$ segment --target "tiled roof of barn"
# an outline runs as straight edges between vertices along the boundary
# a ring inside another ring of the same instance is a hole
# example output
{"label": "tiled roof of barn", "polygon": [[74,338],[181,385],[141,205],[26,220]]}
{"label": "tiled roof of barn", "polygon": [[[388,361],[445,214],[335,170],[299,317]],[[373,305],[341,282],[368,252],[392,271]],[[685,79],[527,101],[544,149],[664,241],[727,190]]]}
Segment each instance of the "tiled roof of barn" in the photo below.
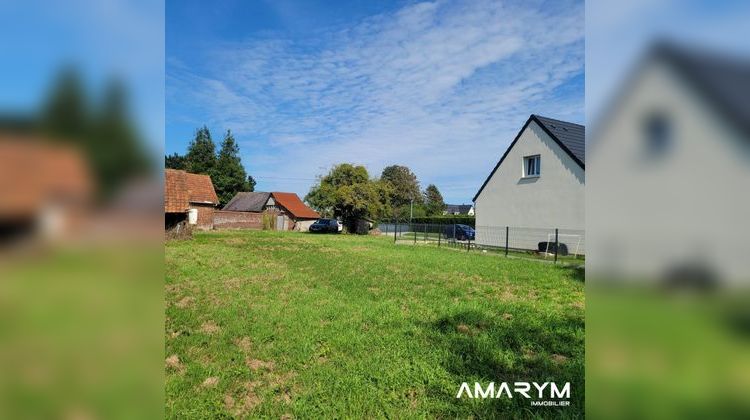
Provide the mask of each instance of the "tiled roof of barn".
{"label": "tiled roof of barn", "polygon": [[318,213],[304,204],[300,198],[295,193],[277,192],[273,192],[272,195],[277,204],[280,205],[289,211],[295,218],[306,219],[316,219],[320,217]]}

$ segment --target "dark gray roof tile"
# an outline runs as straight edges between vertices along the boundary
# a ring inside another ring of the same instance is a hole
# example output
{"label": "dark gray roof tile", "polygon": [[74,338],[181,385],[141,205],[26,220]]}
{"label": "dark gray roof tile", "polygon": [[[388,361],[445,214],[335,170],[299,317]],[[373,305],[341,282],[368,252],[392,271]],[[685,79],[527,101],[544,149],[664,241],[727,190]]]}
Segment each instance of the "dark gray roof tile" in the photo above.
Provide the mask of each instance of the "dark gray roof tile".
{"label": "dark gray roof tile", "polygon": [[223,209],[224,210],[233,211],[262,212],[266,203],[267,203],[270,193],[266,192],[239,192],[231,199]]}

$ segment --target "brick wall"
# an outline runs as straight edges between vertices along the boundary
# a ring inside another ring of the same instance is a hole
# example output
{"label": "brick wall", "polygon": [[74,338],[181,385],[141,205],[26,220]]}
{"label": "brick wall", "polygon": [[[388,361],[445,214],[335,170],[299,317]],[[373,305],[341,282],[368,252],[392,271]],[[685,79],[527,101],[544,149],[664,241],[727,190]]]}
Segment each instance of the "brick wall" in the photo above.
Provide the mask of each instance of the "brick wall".
{"label": "brick wall", "polygon": [[198,216],[196,228],[202,230],[209,230],[213,229],[214,217],[215,208],[209,204],[205,205],[203,204],[191,203],[190,206],[191,209],[197,209]]}
{"label": "brick wall", "polygon": [[216,210],[213,214],[213,223],[214,229],[262,229],[262,213],[241,212]]}

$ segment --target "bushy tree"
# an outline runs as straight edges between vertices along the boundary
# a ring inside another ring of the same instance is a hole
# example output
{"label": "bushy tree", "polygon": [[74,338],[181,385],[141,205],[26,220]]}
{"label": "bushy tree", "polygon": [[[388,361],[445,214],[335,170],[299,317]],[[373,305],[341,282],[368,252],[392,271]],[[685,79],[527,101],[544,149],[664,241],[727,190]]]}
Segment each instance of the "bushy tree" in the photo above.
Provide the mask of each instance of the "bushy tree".
{"label": "bushy tree", "polygon": [[72,68],[65,68],[57,77],[50,94],[42,108],[39,123],[43,132],[57,139],[62,139],[73,143],[86,144],[91,134],[91,116],[89,98],[79,73]]}
{"label": "bushy tree", "polygon": [[186,156],[186,171],[198,174],[212,174],[216,166],[217,159],[216,155],[215,146],[208,128],[205,125],[196,131],[195,136],[188,147],[188,152]]}
{"label": "bushy tree", "polygon": [[371,179],[365,167],[344,163],[333,167],[328,174],[321,176],[319,184],[311,188],[305,199],[312,207],[322,213],[340,217],[349,231],[353,231],[357,220],[363,218],[380,218],[387,214],[388,210],[387,202],[392,193],[390,185],[380,181]]}
{"label": "bushy tree", "polygon": [[248,190],[248,186],[247,175],[241,161],[239,154],[239,148],[230,130],[227,130],[223,140],[221,148],[219,152],[215,167],[211,175],[215,190],[222,206],[229,202],[234,195],[239,192]]}
{"label": "bushy tree", "polygon": [[422,197],[418,181],[416,176],[407,166],[392,165],[385,168],[382,172],[380,180],[390,185],[392,192],[390,199],[390,205],[397,208],[403,206],[410,205],[413,200],[414,205],[419,205],[422,201]]}
{"label": "bushy tree", "polygon": [[50,137],[77,147],[83,152],[94,176],[98,191],[99,198],[105,199],[111,196],[130,179],[140,176],[150,169],[152,163],[128,111],[128,100],[125,86],[118,80],[110,80],[106,85],[100,101],[90,101],[79,74],[73,69],[69,67],[61,73],[38,118],[38,125],[42,132]]}
{"label": "bushy tree", "polygon": [[446,205],[440,192],[434,184],[430,184],[424,191],[424,203],[425,211],[427,216],[431,216],[442,215],[443,210],[445,209]]}
{"label": "bushy tree", "polygon": [[92,158],[92,165],[97,174],[100,185],[104,194],[109,195],[121,187],[130,177],[145,173],[151,164],[142,147],[143,143],[130,121],[127,109],[127,95],[125,87],[118,81],[112,80],[105,89],[102,102],[94,116],[94,122],[92,128],[92,141],[89,148]]}
{"label": "bushy tree", "polygon": [[236,193],[246,191],[254,191],[256,181],[252,176],[248,176],[241,162],[239,147],[230,129],[225,134],[219,152],[215,154],[215,146],[208,128],[204,126],[197,130],[194,138],[189,145],[187,154],[183,156],[176,153],[165,157],[165,168],[178,169],[183,169],[189,172],[199,174],[205,174],[210,176],[221,205],[225,205]]}

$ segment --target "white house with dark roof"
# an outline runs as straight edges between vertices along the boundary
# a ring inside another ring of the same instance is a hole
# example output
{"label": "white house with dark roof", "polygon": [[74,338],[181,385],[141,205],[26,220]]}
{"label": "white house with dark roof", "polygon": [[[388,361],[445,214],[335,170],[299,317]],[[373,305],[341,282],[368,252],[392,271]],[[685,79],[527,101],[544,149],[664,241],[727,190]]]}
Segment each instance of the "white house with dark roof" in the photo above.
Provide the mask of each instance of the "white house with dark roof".
{"label": "white house with dark roof", "polygon": [[481,245],[505,246],[504,232],[506,225],[515,229],[516,235],[510,234],[514,241],[510,247],[536,249],[538,242],[548,240],[547,233],[557,228],[570,235],[566,240],[574,242],[567,247],[578,247],[582,253],[581,239],[585,225],[585,128],[581,125],[535,115],[531,115],[491,172],[473,199],[476,219],[476,242]]}

